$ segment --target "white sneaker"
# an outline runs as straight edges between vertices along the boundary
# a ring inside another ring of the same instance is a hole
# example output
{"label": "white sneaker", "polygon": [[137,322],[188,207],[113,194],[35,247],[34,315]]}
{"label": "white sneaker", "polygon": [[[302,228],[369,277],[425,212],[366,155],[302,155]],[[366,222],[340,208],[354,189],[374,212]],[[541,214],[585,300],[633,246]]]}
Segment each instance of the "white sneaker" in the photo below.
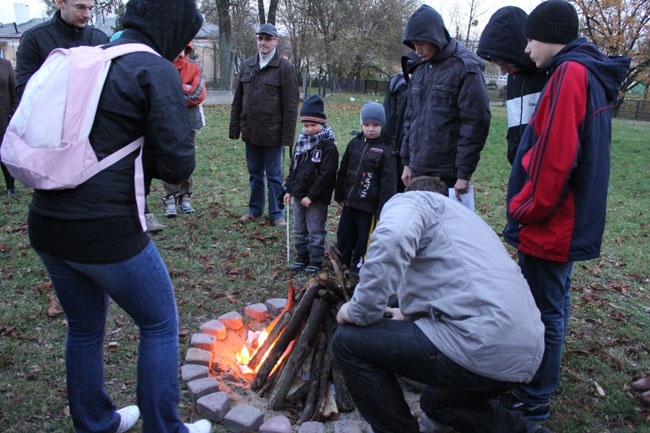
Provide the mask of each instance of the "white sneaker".
{"label": "white sneaker", "polygon": [[212,429],[212,425],[211,422],[205,419],[203,419],[190,424],[184,423],[184,426],[188,429],[188,433],[211,433]]}
{"label": "white sneaker", "polygon": [[195,210],[191,204],[191,195],[187,194],[184,194],[181,199],[180,208],[182,212],[187,214],[196,212],[195,211]]}
{"label": "white sneaker", "polygon": [[116,433],[124,433],[131,429],[137,422],[140,416],[140,411],[137,405],[131,405],[118,410],[117,412],[121,417],[119,426]]}
{"label": "white sneaker", "polygon": [[164,225],[160,224],[155,217],[156,216],[152,213],[146,213],[145,216],[147,231],[151,233],[156,232],[162,231],[164,227]]}
{"label": "white sneaker", "polygon": [[165,214],[167,218],[175,218],[177,215],[177,209],[176,198],[173,194],[162,198],[162,200],[165,206]]}

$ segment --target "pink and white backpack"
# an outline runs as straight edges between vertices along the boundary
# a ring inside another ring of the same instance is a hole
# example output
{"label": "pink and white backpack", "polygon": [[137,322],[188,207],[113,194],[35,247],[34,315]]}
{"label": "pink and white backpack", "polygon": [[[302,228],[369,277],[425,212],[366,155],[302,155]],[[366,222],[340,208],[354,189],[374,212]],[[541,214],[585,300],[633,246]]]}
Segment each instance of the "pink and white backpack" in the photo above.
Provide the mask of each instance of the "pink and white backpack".
{"label": "pink and white backpack", "polygon": [[89,136],[95,117],[99,100],[112,59],[132,52],[149,52],[159,56],[153,49],[143,44],[134,43],[113,46],[106,49],[98,47],[82,46],[69,49],[54,49],[41,67],[29,80],[18,107],[11,120],[5,134],[0,151],[0,158],[13,177],[30,187],[46,190],[70,189],[80,185],[99,172],[115,163],[139,148],[141,153],[136,160],[135,189],[140,219],[144,229],[144,188],[141,158],[144,138],[140,138],[99,161],[89,141]]}

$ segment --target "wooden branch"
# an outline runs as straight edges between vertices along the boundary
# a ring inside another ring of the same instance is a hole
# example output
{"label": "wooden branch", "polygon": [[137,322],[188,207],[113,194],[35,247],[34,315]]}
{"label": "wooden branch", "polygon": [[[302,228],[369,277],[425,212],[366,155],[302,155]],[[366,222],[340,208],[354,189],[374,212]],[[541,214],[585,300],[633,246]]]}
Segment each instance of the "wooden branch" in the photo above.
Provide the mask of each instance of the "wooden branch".
{"label": "wooden branch", "polygon": [[332,363],[331,367],[332,383],[334,384],[335,394],[335,399],[338,407],[341,411],[348,412],[354,410],[355,406],[354,401],[350,393],[337,361],[333,354],[332,345],[334,333],[337,325],[334,317],[330,316],[326,317],[325,330],[327,335],[328,347],[328,357]]}
{"label": "wooden branch", "polygon": [[282,314],[276,317],[269,326],[271,329],[267,338],[261,346],[256,351],[248,363],[248,367],[254,370],[260,362],[269,349],[278,338],[292,316],[292,312],[284,310]]}
{"label": "wooden branch", "polygon": [[302,327],[305,318],[309,313],[320,286],[312,283],[307,288],[294,310],[291,318],[270,352],[269,355],[260,367],[254,379],[251,384],[251,389],[257,391],[263,386],[271,372],[289,344],[296,336]]}
{"label": "wooden branch", "polygon": [[304,407],[298,419],[298,423],[300,423],[311,420],[317,405],[319,385],[322,379],[321,374],[323,363],[327,353],[327,337],[323,331],[319,335],[317,344],[313,351],[308,392],[307,393],[304,399]]}
{"label": "wooden branch", "polygon": [[316,299],[313,303],[310,313],[303,330],[297,339],[288,357],[283,366],[277,381],[269,398],[270,407],[274,410],[280,410],[284,408],[286,397],[295,377],[296,373],[303,363],[307,355],[315,343],[329,307],[328,303],[321,299]]}
{"label": "wooden branch", "polygon": [[339,285],[341,289],[340,291],[342,294],[345,301],[349,301],[349,296],[346,290],[346,284],[343,271],[343,266],[340,259],[340,253],[334,244],[330,241],[326,241],[326,248],[331,262]]}

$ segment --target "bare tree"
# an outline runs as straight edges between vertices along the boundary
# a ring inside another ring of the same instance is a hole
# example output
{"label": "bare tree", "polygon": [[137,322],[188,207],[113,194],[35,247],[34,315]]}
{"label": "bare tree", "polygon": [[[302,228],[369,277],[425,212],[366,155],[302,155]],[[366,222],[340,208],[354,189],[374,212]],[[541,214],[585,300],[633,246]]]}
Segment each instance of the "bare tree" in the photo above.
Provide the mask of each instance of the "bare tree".
{"label": "bare tree", "polygon": [[573,0],[582,18],[581,28],[586,37],[608,55],[624,55],[632,57],[632,63],[621,88],[621,98],[619,98],[617,109],[623,101],[626,93],[639,84],[650,86],[650,1],[643,0]]}

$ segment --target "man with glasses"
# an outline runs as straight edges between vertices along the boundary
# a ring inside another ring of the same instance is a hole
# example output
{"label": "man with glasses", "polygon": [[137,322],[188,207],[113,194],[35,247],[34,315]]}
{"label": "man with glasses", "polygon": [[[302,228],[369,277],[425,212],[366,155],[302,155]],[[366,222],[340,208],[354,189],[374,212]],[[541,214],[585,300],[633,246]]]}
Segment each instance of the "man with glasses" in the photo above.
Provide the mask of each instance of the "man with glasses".
{"label": "man with glasses", "polygon": [[50,20],[25,31],[21,38],[17,53],[16,68],[16,90],[19,97],[21,97],[28,80],[41,66],[51,51],[56,48],[69,48],[84,45],[91,46],[104,44],[109,41],[107,35],[97,28],[88,25],[91,20],[94,7],[94,0],[55,0],[59,9]]}
{"label": "man with glasses", "polygon": [[245,60],[240,67],[239,79],[232,104],[229,133],[230,139],[238,139],[241,135],[246,147],[246,159],[251,189],[247,212],[240,218],[240,222],[247,223],[251,221],[262,222],[265,204],[264,177],[267,181],[268,215],[271,226],[279,227],[286,226],[278,198],[282,193],[282,158],[284,146],[291,146],[294,142],[299,100],[299,92],[297,78],[293,64],[281,55],[277,49],[279,34],[273,24],[261,24],[257,30],[257,39],[258,55]]}

